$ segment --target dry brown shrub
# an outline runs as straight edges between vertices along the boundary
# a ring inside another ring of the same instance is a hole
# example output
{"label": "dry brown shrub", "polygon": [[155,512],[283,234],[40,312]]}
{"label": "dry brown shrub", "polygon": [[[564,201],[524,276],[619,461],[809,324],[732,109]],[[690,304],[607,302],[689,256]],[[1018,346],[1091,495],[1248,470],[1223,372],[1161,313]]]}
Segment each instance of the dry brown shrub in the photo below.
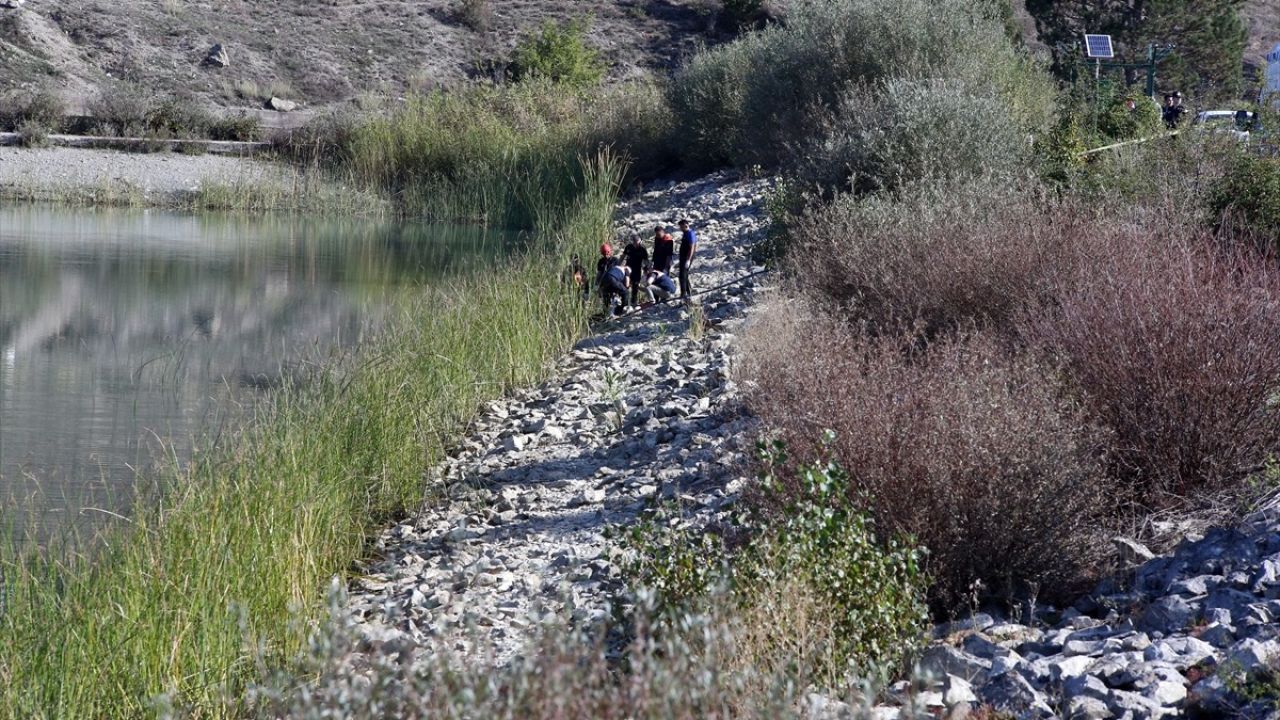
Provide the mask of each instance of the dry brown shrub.
{"label": "dry brown shrub", "polygon": [[918,186],[899,193],[863,198],[843,196],[829,206],[810,212],[797,223],[789,263],[804,293],[829,308],[839,307],[876,330],[917,323],[928,336],[967,325],[1005,327],[1023,305],[1042,301],[1050,279],[1074,264],[1079,241],[1093,227],[1088,214],[1077,208],[1061,208],[1050,218],[1042,203],[1018,190],[998,184],[980,183]]}
{"label": "dry brown shrub", "polygon": [[1280,276],[1273,259],[1261,257],[1240,246],[1197,234],[1173,236],[1166,230],[1132,238],[1125,244],[1096,242],[1087,271],[1056,289],[1055,308],[1026,314],[1019,331],[1027,341],[1060,364],[1091,416],[1114,431],[1113,474],[1122,481],[1134,502],[1151,509],[1188,505],[1188,500],[1237,491],[1280,445],[1280,414],[1275,406],[1280,383]]}
{"label": "dry brown shrub", "polygon": [[[912,335],[865,335],[798,302],[771,306],[757,322],[747,340],[742,367],[752,409],[786,441],[791,452],[806,460],[828,452],[847,470],[882,527],[911,534],[932,553],[927,568],[933,578],[935,607],[953,610],[978,582],[988,593],[1011,594],[1035,585],[1048,595],[1070,594],[1085,582],[1104,553],[1105,522],[1112,509],[1112,489],[1098,460],[1105,446],[1105,434],[1087,424],[1080,411],[1063,400],[1050,372],[1027,355],[1011,355],[992,335],[978,331],[932,340],[923,351]],[[828,428],[837,433],[832,447],[822,447],[820,439]]]}

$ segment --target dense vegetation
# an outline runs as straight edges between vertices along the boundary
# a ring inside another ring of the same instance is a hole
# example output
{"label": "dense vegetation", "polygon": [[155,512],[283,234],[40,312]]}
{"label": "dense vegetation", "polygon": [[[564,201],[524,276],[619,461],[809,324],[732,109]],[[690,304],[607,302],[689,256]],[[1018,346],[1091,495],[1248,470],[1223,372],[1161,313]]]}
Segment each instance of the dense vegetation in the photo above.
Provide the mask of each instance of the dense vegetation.
{"label": "dense vegetation", "polygon": [[[774,203],[784,289],[746,339],[742,368],[749,408],[763,420],[769,448],[738,539],[643,528],[632,536],[638,612],[626,619],[633,640],[621,665],[599,638],[551,637],[534,660],[494,673],[379,666],[365,685],[334,669],[351,645],[340,625],[316,634],[308,652],[286,617],[317,618],[323,580],[344,571],[370,529],[421,491],[420,470],[481,396],[527,380],[579,329],[579,317],[552,301],[509,317],[515,297],[478,285],[447,313],[407,313],[407,341],[304,396],[284,396],[267,422],[247,430],[235,453],[204,458],[159,508],[122,533],[93,566],[76,557],[12,560],[5,566],[6,614],[0,633],[5,709],[11,715],[133,715],[158,691],[210,715],[235,714],[254,658],[271,669],[301,658],[321,679],[303,696],[272,676],[260,696],[294,716],[398,714],[427,717],[781,717],[798,713],[810,686],[861,701],[871,697],[857,679],[904,669],[930,609],[940,618],[978,602],[1070,597],[1107,567],[1109,534],[1155,513],[1209,508],[1224,517],[1250,502],[1280,440],[1273,385],[1280,374],[1280,276],[1266,251],[1277,210],[1274,162],[1247,158],[1230,139],[1189,135],[1082,161],[1083,142],[1142,136],[1154,123],[1149,106],[1128,110],[1123,92],[1062,91],[1010,38],[1002,5],[950,0],[796,0],[786,20],[696,57],[664,87],[641,83],[600,90],[580,63],[542,65],[578,47],[556,33],[529,44],[521,82],[418,97],[374,118],[328,118],[281,143],[289,156],[383,196],[409,214],[548,228],[570,218],[563,235],[581,243],[605,233],[622,157],[640,179],[673,167],[768,169],[785,179]],[[417,337],[446,336],[479,375],[456,377],[450,363],[419,355]],[[278,531],[253,524],[265,514],[290,520]],[[478,336],[462,330],[474,322],[502,331]],[[242,629],[226,607],[244,608]]]}
{"label": "dense vegetation", "polygon": [[1027,9],[1035,18],[1042,42],[1054,50],[1058,71],[1066,77],[1074,72],[1075,55],[1074,48],[1084,33],[1111,34],[1114,41],[1118,58],[1127,63],[1140,63],[1146,61],[1149,43],[1173,48],[1170,55],[1161,63],[1159,73],[1161,89],[1171,91],[1176,89],[1203,99],[1228,101],[1236,99],[1241,89],[1241,65],[1249,29],[1240,14],[1245,0],[1143,0],[1136,2],[1109,0],[1028,0]]}

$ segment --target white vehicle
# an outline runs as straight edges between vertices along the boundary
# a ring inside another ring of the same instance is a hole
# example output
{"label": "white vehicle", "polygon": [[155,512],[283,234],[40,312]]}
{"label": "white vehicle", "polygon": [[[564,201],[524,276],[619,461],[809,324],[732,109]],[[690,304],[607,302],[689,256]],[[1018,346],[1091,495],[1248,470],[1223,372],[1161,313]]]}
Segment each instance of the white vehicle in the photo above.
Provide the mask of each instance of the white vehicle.
{"label": "white vehicle", "polygon": [[1249,111],[1221,110],[1200,111],[1194,119],[1192,127],[1203,131],[1228,133],[1241,140],[1248,140],[1254,119],[1254,113]]}

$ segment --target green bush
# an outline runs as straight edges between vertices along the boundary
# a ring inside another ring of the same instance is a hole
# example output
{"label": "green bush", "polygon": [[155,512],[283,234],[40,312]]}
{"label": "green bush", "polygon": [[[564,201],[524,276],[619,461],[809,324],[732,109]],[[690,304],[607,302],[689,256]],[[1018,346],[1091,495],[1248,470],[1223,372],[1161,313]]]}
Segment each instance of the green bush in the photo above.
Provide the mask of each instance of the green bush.
{"label": "green bush", "polygon": [[798,140],[820,142],[834,114],[840,119],[843,99],[858,85],[871,86],[892,78],[927,78],[970,81],[968,87],[986,87],[1008,107],[1006,112],[1016,127],[1025,132],[1037,129],[1051,117],[1053,89],[1046,76],[1012,47],[998,18],[966,0],[907,0],[893,4],[871,0],[799,0],[791,8],[786,25],[772,26],[697,57],[675,77],[671,101],[678,114],[684,153],[697,164],[780,165],[793,159]]}
{"label": "green bush", "polygon": [[[904,662],[916,648],[928,618],[924,602],[927,581],[922,568],[923,554],[910,538],[878,536],[876,523],[858,500],[859,490],[851,477],[837,462],[826,460],[790,468],[783,443],[761,449],[767,471],[761,482],[765,493],[773,496],[782,511],[760,554],[763,561],[754,572],[782,577],[794,576],[807,580],[829,604],[836,628],[837,656],[866,676],[881,676],[905,670]],[[790,480],[784,484],[774,472],[783,472]]]}
{"label": "green bush", "polygon": [[[748,546],[735,554],[718,535],[689,528],[672,512],[662,512],[652,521],[635,526],[629,533],[626,569],[635,586],[655,592],[663,613],[677,617],[726,584],[746,614],[772,600],[760,596],[763,589],[786,585],[814,595],[829,623],[830,658],[840,672],[852,669],[864,676],[884,677],[901,669],[920,638],[927,616],[924,600],[926,585],[920,552],[910,540],[877,536],[875,523],[858,502],[849,476],[836,462],[820,462],[790,468],[783,444],[760,448],[766,467],[760,484],[764,493],[775,496],[774,512],[752,516],[736,532],[752,537]],[[799,482],[783,485],[773,473],[780,472]]]}
{"label": "green bush", "polygon": [[211,119],[208,129],[208,138],[212,140],[223,141],[254,142],[261,139],[262,129],[260,120],[255,116],[250,116],[242,111],[236,115],[232,115]]}
{"label": "green bush", "polygon": [[511,69],[512,77],[518,81],[542,79],[577,87],[587,87],[597,85],[603,77],[605,66],[597,51],[585,42],[586,27],[580,21],[562,25],[548,20],[539,31],[523,38],[516,47]]}
{"label": "green bush", "polygon": [[25,119],[17,128],[17,132],[20,136],[20,144],[24,147],[46,147],[49,143],[49,127],[34,119]]}
{"label": "green bush", "polygon": [[827,187],[872,191],[889,189],[921,181],[950,181],[987,176],[1011,177],[1024,165],[1031,150],[1003,101],[983,85],[958,81],[893,78],[871,86],[858,86],[847,93],[817,136],[803,143],[795,161],[797,176],[806,181]]}
{"label": "green bush", "polygon": [[1276,238],[1280,238],[1280,161],[1275,158],[1240,155],[1230,165],[1225,175],[1214,184],[1209,194],[1208,204],[1212,219],[1216,222],[1232,226],[1276,247]]}

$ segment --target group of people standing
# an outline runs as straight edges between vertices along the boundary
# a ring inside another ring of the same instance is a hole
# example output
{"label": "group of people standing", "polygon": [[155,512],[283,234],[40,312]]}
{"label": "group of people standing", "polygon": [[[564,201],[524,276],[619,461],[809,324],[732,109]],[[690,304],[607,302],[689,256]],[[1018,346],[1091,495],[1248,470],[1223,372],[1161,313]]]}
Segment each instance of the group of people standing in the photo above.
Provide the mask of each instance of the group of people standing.
{"label": "group of people standing", "polygon": [[[620,253],[615,253],[610,243],[602,243],[596,266],[595,285],[600,294],[606,313],[622,314],[629,307],[641,307],[671,299],[679,293],[679,298],[686,299],[691,296],[690,271],[698,239],[688,220],[681,219],[678,224],[680,231],[678,247],[676,241],[663,225],[657,225],[654,229],[652,253],[646,246],[640,234],[634,231]],[[591,294],[591,288],[578,256],[573,255],[570,273],[577,290],[586,298]],[[671,276],[673,262],[677,267],[678,287]]]}

